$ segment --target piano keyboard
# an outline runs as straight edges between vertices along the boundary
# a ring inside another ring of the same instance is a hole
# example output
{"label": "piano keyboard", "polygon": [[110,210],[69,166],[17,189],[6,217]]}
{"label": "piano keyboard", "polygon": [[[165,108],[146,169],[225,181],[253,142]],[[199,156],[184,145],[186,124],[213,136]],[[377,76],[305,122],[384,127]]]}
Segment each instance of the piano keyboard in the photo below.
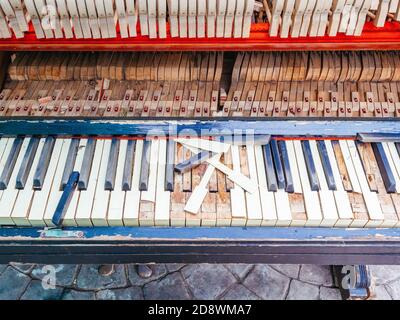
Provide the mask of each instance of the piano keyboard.
{"label": "piano keyboard", "polygon": [[203,117],[242,117],[396,117],[400,115],[400,55],[396,52],[294,52],[290,53],[274,52],[254,52],[233,54],[212,52],[202,53],[111,53],[18,53],[13,55],[8,71],[10,81],[6,81],[0,96],[0,116],[68,116]]}
{"label": "piano keyboard", "polygon": [[325,1],[305,0],[175,0],[32,0],[5,0],[0,2],[0,38],[23,38],[32,25],[37,39],[67,38],[85,39],[116,38],[118,33],[122,38],[135,37],[139,35],[154,38],[166,38],[169,31],[171,37],[190,38],[232,38],[249,38],[251,25],[258,22],[270,22],[269,33],[272,36],[288,37],[321,36],[325,35],[334,36],[341,32],[347,35],[361,35],[365,22],[372,19],[376,27],[383,27],[386,21],[400,20],[400,8],[398,0],[331,0]]}
{"label": "piano keyboard", "polygon": [[[116,137],[112,138],[90,137],[60,138],[59,137],[1,137],[0,145],[0,224],[23,226],[52,226],[52,219],[72,172],[79,172],[79,181],[66,210],[62,222],[64,226],[265,226],[364,227],[400,227],[400,144],[396,142],[361,142],[350,139],[291,137],[273,137],[268,144],[250,143],[234,143],[192,139],[169,139],[153,137],[145,140],[135,137]],[[198,163],[188,167],[192,158],[202,150],[212,151],[211,155]]]}

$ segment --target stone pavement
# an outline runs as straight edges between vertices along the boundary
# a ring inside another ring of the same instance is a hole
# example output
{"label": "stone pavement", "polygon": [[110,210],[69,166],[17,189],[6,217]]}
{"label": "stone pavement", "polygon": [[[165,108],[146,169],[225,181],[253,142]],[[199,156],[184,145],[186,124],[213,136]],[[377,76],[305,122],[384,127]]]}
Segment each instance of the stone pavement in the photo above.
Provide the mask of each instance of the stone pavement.
{"label": "stone pavement", "polygon": [[[339,289],[335,286],[329,266],[303,265],[287,265],[207,264],[186,265],[182,264],[161,264],[153,265],[153,275],[147,279],[140,278],[137,274],[135,265],[116,265],[114,274],[107,276],[103,276],[98,273],[98,265],[56,265],[50,266],[13,263],[9,265],[0,265],[0,299],[101,299],[134,299],[242,299],[247,300],[260,299],[273,300],[307,299],[316,300],[341,299]],[[400,267],[377,266],[371,268],[375,277],[377,299],[400,299]],[[50,288],[44,289],[43,284],[52,285],[48,280],[53,271],[56,275],[54,285]]]}

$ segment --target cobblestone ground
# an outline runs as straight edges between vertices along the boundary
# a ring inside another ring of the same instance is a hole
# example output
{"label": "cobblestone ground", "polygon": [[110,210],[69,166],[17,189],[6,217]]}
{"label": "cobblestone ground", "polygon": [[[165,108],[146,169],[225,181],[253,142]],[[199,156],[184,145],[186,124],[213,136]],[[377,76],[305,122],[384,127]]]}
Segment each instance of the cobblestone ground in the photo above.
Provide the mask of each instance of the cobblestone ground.
{"label": "cobblestone ground", "polygon": [[[137,265],[116,265],[114,274],[107,276],[103,276],[98,273],[98,265],[54,265],[56,276],[55,289],[43,289],[42,280],[49,272],[49,266],[12,263],[8,265],[0,265],[0,299],[74,299],[78,300],[97,299],[114,299],[129,300],[152,299],[238,299],[251,300],[255,299],[276,300],[305,299],[318,300],[341,299],[340,293],[333,280],[330,266],[300,265],[263,265],[229,264],[222,265],[200,264],[191,265],[177,264],[161,264],[153,265],[154,273],[149,279],[143,279],[137,275]],[[376,286],[376,299],[400,299],[400,267],[371,266]]]}

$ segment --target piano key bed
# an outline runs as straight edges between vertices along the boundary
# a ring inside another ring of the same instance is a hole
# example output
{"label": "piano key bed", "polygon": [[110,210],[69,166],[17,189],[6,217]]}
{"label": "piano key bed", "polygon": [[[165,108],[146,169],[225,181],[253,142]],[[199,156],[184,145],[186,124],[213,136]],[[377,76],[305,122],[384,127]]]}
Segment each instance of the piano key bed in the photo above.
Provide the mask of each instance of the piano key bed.
{"label": "piano key bed", "polygon": [[[400,129],[397,121],[354,120],[351,127],[348,121],[300,121],[296,120],[244,121],[220,120],[176,122],[151,118],[147,121],[110,119],[106,120],[76,119],[36,120],[30,119],[0,120],[1,209],[0,216],[0,260],[37,261],[56,262],[61,261],[142,262],[198,262],[202,261],[225,262],[293,262],[338,264],[353,263],[398,263],[398,244],[400,233],[398,152]],[[212,152],[199,164],[186,161],[202,150]],[[240,133],[238,139],[232,139],[226,132],[233,129]],[[250,127],[255,139],[243,139]],[[190,166],[183,170],[175,171],[176,164]],[[213,127],[200,141],[198,134],[206,132]],[[339,137],[332,132],[343,132]],[[117,134],[109,137],[109,131]]]}

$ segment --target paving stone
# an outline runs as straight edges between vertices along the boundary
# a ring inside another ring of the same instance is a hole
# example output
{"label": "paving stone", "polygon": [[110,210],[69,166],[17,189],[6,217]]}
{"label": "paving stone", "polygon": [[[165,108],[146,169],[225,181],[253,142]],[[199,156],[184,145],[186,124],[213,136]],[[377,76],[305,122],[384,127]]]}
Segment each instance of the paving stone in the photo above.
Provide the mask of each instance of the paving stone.
{"label": "paving stone", "polygon": [[313,284],[326,286],[328,287],[333,286],[333,280],[330,266],[310,265],[302,265],[300,270],[299,279],[299,280],[307,282]]}
{"label": "paving stone", "polygon": [[263,299],[268,300],[281,300],[285,298],[289,285],[290,279],[287,277],[276,271],[267,265],[256,265],[255,267],[246,278],[243,283],[244,285]]}
{"label": "paving stone", "polygon": [[242,280],[248,273],[253,266],[254,265],[248,264],[225,264],[225,267],[229,269],[232,273],[240,279]]}
{"label": "paving stone", "polygon": [[30,277],[22,273],[11,267],[8,267],[0,276],[0,300],[15,300],[19,298],[23,293],[27,287],[30,281]]}
{"label": "paving stone", "polygon": [[369,269],[371,273],[371,275],[374,279],[376,285],[386,284],[396,280],[400,279],[400,266],[390,265],[368,265]]}
{"label": "paving stone", "polygon": [[94,300],[95,298],[95,294],[94,292],[84,291],[80,291],[68,289],[66,289],[62,295],[61,299],[64,300]]}
{"label": "paving stone", "polygon": [[194,299],[206,299],[211,300],[215,299],[236,281],[235,277],[222,265],[218,264],[213,265],[207,264],[198,264],[196,265],[189,265],[185,267],[181,271],[193,295]]}
{"label": "paving stone", "polygon": [[226,294],[222,297],[222,300],[259,300],[260,298],[244,286],[240,284],[236,284],[231,288],[230,288]]}
{"label": "paving stone", "polygon": [[131,265],[128,265],[128,275],[130,283],[134,286],[141,286],[145,284],[158,279],[163,276],[167,274],[167,269],[165,265],[163,264],[157,264],[151,265],[153,272],[152,276],[148,278],[141,278],[137,273],[137,265],[133,264],[129,264]]}
{"label": "paving stone", "polygon": [[181,269],[185,266],[186,266],[186,264],[170,263],[169,264],[165,264],[166,267],[169,272],[175,272]]}
{"label": "paving stone", "polygon": [[373,300],[392,300],[392,299],[384,285],[379,285],[381,286],[375,286],[373,290],[373,297],[370,298]]}
{"label": "paving stone", "polygon": [[272,264],[274,265],[270,265],[270,267],[281,273],[282,273],[287,276],[294,279],[297,279],[299,275],[300,265],[288,264]]}
{"label": "paving stone", "polygon": [[0,264],[0,275],[7,267],[7,265],[5,264]]}
{"label": "paving stone", "polygon": [[97,292],[95,297],[99,300],[143,300],[143,296],[142,289],[139,287],[134,286],[128,288],[109,290],[111,289],[102,290]]}
{"label": "paving stone", "polygon": [[342,300],[341,294],[339,289],[335,288],[329,288],[321,286],[320,289],[320,299],[323,300]]}
{"label": "paving stone", "polygon": [[289,292],[286,299],[289,300],[317,300],[319,297],[319,288],[316,286],[309,284],[296,280],[292,280],[290,284]]}
{"label": "paving stone", "polygon": [[34,280],[32,281],[31,281],[28,287],[24,293],[21,297],[21,300],[58,300],[60,299],[62,295],[63,289],[62,287],[49,288],[44,288],[41,280]]}
{"label": "paving stone", "polygon": [[395,281],[385,285],[386,288],[388,292],[393,300],[400,300],[400,280],[396,280],[398,281]]}
{"label": "paving stone", "polygon": [[22,263],[14,262],[10,262],[10,264],[11,266],[19,271],[24,273],[27,274],[32,270],[35,265],[33,264]]}
{"label": "paving stone", "polygon": [[185,283],[180,273],[172,273],[163,278],[149,283],[144,286],[144,295],[145,299],[150,300],[186,300],[190,299],[190,295],[185,285]]}
{"label": "paving stone", "polygon": [[54,269],[56,280],[56,286],[70,286],[73,284],[76,274],[78,267],[77,265],[63,264],[57,264],[55,265],[38,265],[32,270],[31,277],[38,279],[44,279],[42,278],[49,275],[54,271],[49,268],[54,267]]}
{"label": "paving stone", "polygon": [[82,265],[81,269],[78,275],[76,280],[76,284],[77,288],[85,289],[86,290],[119,288],[127,286],[127,280],[125,274],[125,270],[124,265],[115,265],[115,272],[108,276],[101,275],[98,271],[99,265]]}

